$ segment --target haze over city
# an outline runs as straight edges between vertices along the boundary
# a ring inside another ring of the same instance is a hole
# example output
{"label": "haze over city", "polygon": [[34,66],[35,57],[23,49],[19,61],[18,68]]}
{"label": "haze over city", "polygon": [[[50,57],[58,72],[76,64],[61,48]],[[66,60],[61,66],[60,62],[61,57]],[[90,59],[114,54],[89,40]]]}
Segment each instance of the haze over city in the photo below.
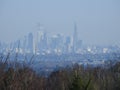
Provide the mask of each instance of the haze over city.
{"label": "haze over city", "polygon": [[0,90],[120,90],[120,0],[0,0]]}
{"label": "haze over city", "polygon": [[0,3],[0,41],[10,42],[21,38],[28,34],[30,32],[36,32],[38,29],[38,24],[40,23],[44,28],[46,32],[50,35],[52,35],[60,33],[66,36],[71,36],[73,35],[74,27],[74,23],[76,23],[77,24],[78,36],[82,41],[83,39],[83,43],[87,44],[108,45],[119,45],[120,43],[119,39],[120,37],[119,32],[120,34],[120,9],[119,11],[120,5],[120,1],[118,0],[68,0],[40,0],[1,0]]}

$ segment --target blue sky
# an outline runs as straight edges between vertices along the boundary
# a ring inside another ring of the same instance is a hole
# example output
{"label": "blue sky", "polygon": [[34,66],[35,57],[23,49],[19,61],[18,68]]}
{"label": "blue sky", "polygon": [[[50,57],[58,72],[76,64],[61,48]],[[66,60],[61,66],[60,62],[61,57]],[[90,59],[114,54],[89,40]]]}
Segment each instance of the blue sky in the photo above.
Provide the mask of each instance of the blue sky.
{"label": "blue sky", "polygon": [[77,24],[79,38],[83,40],[83,43],[88,44],[108,45],[115,44],[120,44],[120,0],[0,0],[0,41],[2,41],[9,42],[23,37],[29,33],[27,32],[33,32],[37,31],[37,24],[40,23],[44,26],[45,29],[50,35],[58,33],[62,33],[67,36],[72,35],[74,27],[74,22],[78,23]]}

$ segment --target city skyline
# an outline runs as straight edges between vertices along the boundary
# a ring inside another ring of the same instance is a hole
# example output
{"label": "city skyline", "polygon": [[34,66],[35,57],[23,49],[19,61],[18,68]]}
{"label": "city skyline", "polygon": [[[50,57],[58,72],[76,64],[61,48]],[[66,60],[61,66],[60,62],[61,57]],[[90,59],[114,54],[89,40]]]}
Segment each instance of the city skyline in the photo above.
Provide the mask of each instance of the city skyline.
{"label": "city skyline", "polygon": [[46,31],[51,35],[58,33],[63,33],[64,36],[72,35],[73,31],[74,22],[78,23],[77,24],[78,32],[78,37],[82,39],[83,40],[85,44],[109,45],[119,45],[120,43],[119,39],[120,37],[119,32],[120,34],[120,4],[119,6],[120,2],[119,0],[74,0],[76,1],[62,0],[58,1],[54,0],[27,0],[19,0],[21,1],[15,0],[1,0],[0,3],[0,41],[10,42],[15,40],[18,38],[24,37],[27,33],[36,31],[37,29],[37,23],[39,22],[44,26]]}
{"label": "city skyline", "polygon": [[44,27],[40,25],[39,24],[38,29],[37,31],[33,33],[29,32],[28,35],[24,36],[23,39],[19,39],[15,41],[9,42],[11,43],[6,44],[8,46],[4,47],[3,47],[3,43],[4,45],[5,43],[0,42],[1,43],[0,47],[6,48],[6,49],[10,50],[13,49],[17,49],[18,52],[18,49],[21,49],[22,52],[35,53],[47,53],[51,52],[58,53],[70,53],[74,52],[75,53],[80,49],[82,44],[82,40],[80,40],[77,36],[77,26],[75,22],[74,25],[73,35],[65,36],[61,34],[58,33],[50,36],[48,34],[44,29]]}
{"label": "city skyline", "polygon": [[[83,45],[88,46],[104,46],[102,47],[107,46],[115,46],[115,45],[119,46],[120,45],[115,43],[113,44],[104,44],[106,45],[102,44],[95,44],[85,43],[84,40],[83,41],[78,32],[79,30],[76,22],[73,22],[73,27],[71,32],[68,32],[71,34],[67,34],[67,35],[63,33],[57,32],[52,33],[52,34],[48,32],[50,31],[47,31],[44,25],[39,22],[36,24],[36,30],[31,31],[26,33],[22,36],[20,36],[20,37],[13,40],[11,40],[7,42],[8,41],[4,41],[0,40],[1,43],[4,43],[9,44],[13,42],[17,42],[20,43],[17,41],[22,40],[23,40],[28,37],[29,37],[30,34],[32,34],[33,40],[35,42],[41,41],[37,39],[39,38],[37,37],[41,38],[44,34],[47,35],[47,38],[51,38],[58,35],[61,35],[62,37],[62,38],[66,39],[64,38],[68,39],[66,38],[71,38],[71,40],[73,44],[80,40],[80,43],[82,40],[82,45],[85,46]],[[30,40],[32,39],[28,40],[28,41],[32,42]],[[74,47],[73,47],[74,49],[76,48]],[[26,43],[28,43],[27,41]],[[30,47],[29,45],[28,47]],[[24,42],[25,44],[25,41]],[[64,42],[65,44],[65,41]]]}
{"label": "city skyline", "polygon": [[72,35],[65,36],[65,35],[58,33],[57,33],[53,35],[49,35],[46,30],[44,30],[45,28],[39,24],[38,26],[38,30],[34,32],[35,33],[30,32],[25,36],[21,39],[18,39],[9,43],[0,42],[0,48],[1,48],[0,52],[2,52],[6,53],[10,51],[14,53],[18,52],[22,54],[29,53],[37,55],[41,55],[56,54],[60,55],[65,54],[82,54],[89,53],[93,54],[100,53],[105,53],[118,52],[118,51],[120,48],[120,46],[116,45],[105,46],[97,45],[85,45],[83,40],[81,40],[78,36],[78,30],[77,25],[78,24],[74,23],[74,27]]}

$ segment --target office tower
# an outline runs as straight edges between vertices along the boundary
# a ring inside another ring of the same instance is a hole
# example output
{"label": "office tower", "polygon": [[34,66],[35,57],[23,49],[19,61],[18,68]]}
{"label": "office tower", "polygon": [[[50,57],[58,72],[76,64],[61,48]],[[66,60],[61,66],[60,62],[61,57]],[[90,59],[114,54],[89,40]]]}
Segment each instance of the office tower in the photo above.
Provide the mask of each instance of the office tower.
{"label": "office tower", "polygon": [[53,35],[51,38],[50,47],[52,49],[56,49],[57,47],[58,42],[59,44],[57,35]]}
{"label": "office tower", "polygon": [[45,51],[47,48],[47,34],[41,30],[37,32],[37,48],[39,52]]}
{"label": "office tower", "polygon": [[72,38],[68,36],[68,38],[67,36],[65,40],[64,53],[69,53],[70,51],[71,39]]}
{"label": "office tower", "polygon": [[[62,52],[63,46],[63,36],[59,34],[55,35],[54,34],[51,38],[50,46],[51,50],[52,50],[56,52]],[[56,50],[57,51],[55,51],[55,50]]]}
{"label": "office tower", "polygon": [[31,53],[33,53],[33,34],[31,33],[29,33],[28,38],[28,43],[27,48],[28,46],[28,51]]}
{"label": "office tower", "polygon": [[37,40],[36,44],[37,42],[36,47],[37,45],[36,49],[37,47],[37,52],[41,51],[42,47],[41,46],[41,41],[43,36],[43,32],[39,30],[37,32]]}
{"label": "office tower", "polygon": [[38,26],[37,36],[36,34],[37,38],[36,36],[36,51],[40,53],[41,53],[47,49],[48,44],[47,37],[47,33],[46,33],[44,28],[40,23]]}
{"label": "office tower", "polygon": [[25,53],[26,52],[27,44],[27,38],[28,37],[24,36],[23,41],[23,52]]}
{"label": "office tower", "polygon": [[41,43],[42,51],[45,51],[47,48],[47,44],[48,46],[47,41],[47,33],[43,32],[43,36],[41,40]]}
{"label": "office tower", "polygon": [[37,38],[38,44],[42,39],[44,34],[43,31],[38,30],[37,33]]}
{"label": "office tower", "polygon": [[77,27],[76,23],[74,23],[74,27],[73,40],[73,52],[76,52],[77,48],[78,34],[77,36],[78,31],[77,33]]}

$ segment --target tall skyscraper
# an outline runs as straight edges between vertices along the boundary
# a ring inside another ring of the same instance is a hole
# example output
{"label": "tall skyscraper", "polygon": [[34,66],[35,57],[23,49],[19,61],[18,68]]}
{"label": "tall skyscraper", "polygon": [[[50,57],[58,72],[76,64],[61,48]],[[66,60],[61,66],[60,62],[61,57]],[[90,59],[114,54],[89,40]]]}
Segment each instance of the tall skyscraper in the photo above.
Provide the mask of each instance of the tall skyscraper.
{"label": "tall skyscraper", "polygon": [[39,52],[41,52],[46,49],[47,49],[47,33],[42,30],[39,30],[37,33],[37,48]]}
{"label": "tall skyscraper", "polygon": [[43,47],[40,46],[43,35],[43,28],[39,22],[37,25],[37,30],[34,35],[34,53],[39,53],[41,48]]}
{"label": "tall skyscraper", "polygon": [[74,23],[74,27],[73,40],[73,52],[76,52],[77,48],[78,35],[77,34],[77,27],[76,23]]}

